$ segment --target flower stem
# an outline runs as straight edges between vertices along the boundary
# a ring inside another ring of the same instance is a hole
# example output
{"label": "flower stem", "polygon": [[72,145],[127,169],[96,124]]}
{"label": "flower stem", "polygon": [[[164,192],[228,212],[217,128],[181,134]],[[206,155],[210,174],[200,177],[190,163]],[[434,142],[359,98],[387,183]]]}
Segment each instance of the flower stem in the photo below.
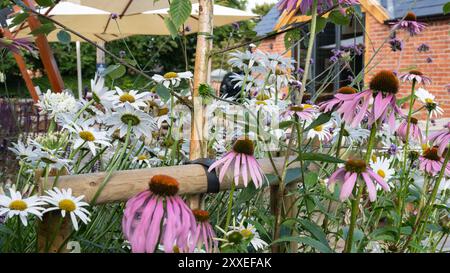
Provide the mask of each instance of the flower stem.
{"label": "flower stem", "polygon": [[313,0],[311,19],[310,35],[307,53],[305,61],[305,67],[303,76],[302,81],[302,85],[300,89],[300,93],[298,98],[297,99],[296,104],[300,104],[302,101],[303,96],[306,89],[306,82],[308,77],[313,48],[316,34],[317,18],[318,12],[317,14],[318,0]]}
{"label": "flower stem", "polygon": [[227,212],[226,220],[224,230],[227,231],[230,223],[231,221],[232,210],[233,198],[234,193],[235,189],[235,185],[234,182],[232,182],[229,196]]}
{"label": "flower stem", "polygon": [[[344,249],[344,253],[350,253],[352,249],[353,239],[354,230],[356,226],[356,222],[358,214],[358,210],[359,202],[362,196],[363,192],[363,187],[359,187],[357,191],[356,197],[352,201],[351,217],[350,222],[350,226],[348,231]],[[366,154],[365,159],[365,163],[369,163],[371,158],[373,147],[375,143],[375,139],[377,127],[376,121],[372,126],[370,136],[368,141],[368,145]]]}
{"label": "flower stem", "polygon": [[[425,226],[427,221],[426,220],[429,214],[430,210],[434,209],[431,205],[431,204],[436,198],[439,188],[441,182],[444,176],[446,169],[447,164],[449,163],[450,157],[450,151],[447,153],[438,177],[437,178],[435,184],[433,188],[432,193],[424,207],[424,209],[423,213],[419,215],[415,225],[413,226],[411,234],[407,237],[406,241],[401,251],[402,252],[403,252],[408,248],[409,244],[413,238],[421,224],[422,219],[425,219]],[[450,150],[450,145],[448,147]]]}

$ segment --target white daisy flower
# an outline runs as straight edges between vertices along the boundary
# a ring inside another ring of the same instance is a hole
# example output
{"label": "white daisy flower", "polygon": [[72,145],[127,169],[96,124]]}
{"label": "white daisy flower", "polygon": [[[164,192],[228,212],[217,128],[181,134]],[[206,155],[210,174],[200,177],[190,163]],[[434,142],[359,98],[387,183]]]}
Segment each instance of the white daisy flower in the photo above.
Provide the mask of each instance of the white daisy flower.
{"label": "white daisy flower", "polygon": [[33,145],[39,149],[34,150],[34,155],[29,160],[39,168],[46,168],[47,166],[54,169],[60,170],[63,168],[68,169],[72,161],[68,159],[60,158],[62,151],[60,150],[51,150],[43,148],[41,145],[34,141],[33,140]]}
{"label": "white daisy flower", "polygon": [[101,132],[96,128],[91,126],[85,122],[79,124],[73,123],[64,127],[74,134],[75,138],[74,145],[74,149],[77,149],[86,143],[94,156],[95,156],[97,147],[96,144],[104,146],[112,146],[109,142],[110,140],[107,135],[107,132]]}
{"label": "white daisy flower", "polygon": [[148,155],[144,153],[145,154],[141,154],[137,156],[136,156],[132,159],[132,163],[135,163],[139,165],[145,164],[146,166],[150,166],[150,163]]}
{"label": "white daisy flower", "polygon": [[[94,105],[88,105],[89,101],[82,99],[81,98],[78,102],[79,106],[79,110],[85,108],[84,112],[81,115],[80,119],[91,125],[96,124],[94,123],[101,124],[104,122],[105,113],[100,110]],[[112,106],[112,101],[111,104]]]}
{"label": "white daisy flower", "polygon": [[54,118],[59,115],[63,113],[76,113],[78,110],[76,99],[66,90],[62,92],[58,93],[53,92],[49,89],[46,93],[41,96],[36,106],[38,106],[40,110],[40,114],[48,114],[49,118]]}
{"label": "white daisy flower", "polygon": [[[345,124],[343,133],[342,138],[342,144],[348,145],[357,144],[363,143],[369,136],[370,134],[370,130],[365,129],[358,126],[354,128],[351,127],[346,124]],[[332,116],[333,116],[333,121],[335,124],[335,128],[333,132],[333,142],[337,142],[339,138],[340,132],[341,131],[342,119],[339,114],[338,115],[335,111]]]}
{"label": "white daisy flower", "polygon": [[27,198],[23,198],[21,193],[10,188],[10,196],[0,195],[0,216],[5,215],[7,219],[11,218],[18,215],[21,221],[24,226],[28,225],[27,218],[30,213],[36,216],[41,220],[44,208],[40,206],[45,205],[45,202],[42,202],[40,198],[36,196],[32,196]]}
{"label": "white daisy flower", "polygon": [[332,124],[330,123],[327,123],[320,125],[313,128],[308,131],[307,136],[308,139],[313,139],[317,137],[318,138],[320,142],[327,142],[331,140],[332,136],[330,130],[330,129],[332,126]]}
{"label": "white daisy flower", "polygon": [[[231,78],[231,82],[236,82],[236,85],[235,83],[234,88],[238,88],[236,87],[242,88],[242,85],[245,84],[245,92],[246,90],[247,92],[250,91],[255,85],[255,80],[252,75],[247,75],[247,76],[240,74],[235,73],[229,78]],[[240,93],[238,93],[237,96],[240,96]]]}
{"label": "white daisy flower", "polygon": [[56,210],[60,210],[62,217],[65,217],[68,212],[75,230],[78,230],[78,224],[77,217],[86,225],[90,220],[90,214],[85,207],[90,205],[88,203],[81,201],[84,197],[84,195],[77,197],[73,197],[71,189],[59,189],[55,187],[53,190],[47,190],[46,192],[48,196],[44,196],[41,198],[51,206],[51,207],[45,210],[44,213]]}
{"label": "white daisy flower", "polygon": [[228,61],[229,64],[234,67],[238,68],[242,70],[246,70],[254,65],[255,60],[254,59],[254,54],[249,51],[242,52],[242,51],[237,50],[229,54],[231,57]]}
{"label": "white daisy flower", "polygon": [[418,88],[416,92],[415,93],[416,97],[424,104],[426,109],[430,112],[430,116],[431,118],[440,116],[444,112],[442,108],[438,106],[438,104],[435,100],[435,96],[430,93],[430,92],[423,88]]}
{"label": "white daisy flower", "polygon": [[14,153],[17,157],[17,159],[24,160],[26,160],[35,155],[35,147],[31,145],[26,145],[25,147],[25,144],[19,140],[17,143],[12,143],[13,147],[9,147],[8,149]]}
{"label": "white daisy flower", "polygon": [[105,78],[96,73],[94,79],[91,79],[91,83],[92,99],[94,99],[97,103],[101,104],[106,107],[110,108],[112,107],[112,103],[111,99],[115,92],[111,90],[108,90],[108,88],[104,86]]}
{"label": "white daisy flower", "polygon": [[385,181],[389,181],[393,176],[395,174],[395,170],[391,168],[390,167],[390,160],[386,158],[381,157],[377,157],[373,163],[373,160],[370,164],[370,168],[371,167],[373,171],[383,178]]}
{"label": "white daisy flower", "polygon": [[161,75],[155,74],[152,78],[155,82],[160,83],[161,83],[167,88],[171,87],[170,86],[174,87],[178,87],[182,79],[191,79],[193,76],[192,72],[188,71],[186,72],[177,73],[175,72],[169,72],[163,75]]}
{"label": "white daisy flower", "polygon": [[129,103],[124,104],[125,107],[118,108],[117,111],[112,113],[106,120],[106,122],[110,127],[109,131],[111,135],[117,130],[119,130],[119,137],[121,138],[125,136],[128,128],[128,124],[132,125],[131,126],[131,131],[135,134],[137,138],[141,137],[143,135],[149,138],[151,138],[152,131],[157,130],[157,128],[154,119],[149,115],[141,111],[136,109],[132,106]]}
{"label": "white daisy flower", "polygon": [[256,251],[265,249],[269,245],[265,241],[260,238],[259,234],[254,226],[248,223],[247,228],[244,224],[245,218],[240,222],[239,226],[236,226],[235,219],[233,219],[233,226],[229,226],[229,230],[225,231],[217,225],[216,228],[223,233],[225,238],[214,238],[215,240],[224,242],[221,247],[233,246],[243,243],[243,241],[250,240],[249,242]]}
{"label": "white daisy flower", "polygon": [[134,108],[139,109],[143,108],[147,106],[146,101],[150,97],[150,93],[148,92],[143,92],[137,93],[139,92],[135,90],[131,90],[127,92],[124,91],[118,87],[115,87],[116,91],[116,95],[113,96],[112,99],[114,106],[122,106],[126,104],[127,103],[134,107]]}

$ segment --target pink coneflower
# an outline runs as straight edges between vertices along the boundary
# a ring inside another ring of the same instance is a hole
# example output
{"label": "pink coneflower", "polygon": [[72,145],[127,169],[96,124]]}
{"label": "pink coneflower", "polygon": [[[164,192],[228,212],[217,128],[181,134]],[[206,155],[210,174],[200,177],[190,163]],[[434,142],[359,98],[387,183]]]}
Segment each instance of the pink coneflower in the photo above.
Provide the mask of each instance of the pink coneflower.
{"label": "pink coneflower", "polygon": [[[418,125],[418,120],[415,118],[411,117],[410,119],[410,123],[409,138],[411,138],[421,143],[423,139],[423,135],[421,130],[419,126]],[[404,142],[406,139],[407,129],[408,123],[406,119],[402,121],[402,122],[397,129],[397,134]]]}
{"label": "pink coneflower", "polygon": [[449,144],[450,142],[450,121],[445,127],[445,129],[443,130],[438,131],[430,135],[428,140],[433,144],[433,145],[438,147],[438,156],[442,156],[445,150]]}
{"label": "pink coneflower", "polygon": [[416,70],[413,70],[408,73],[406,73],[400,76],[400,78],[403,82],[407,81],[414,82],[414,81],[420,84],[420,83],[427,84],[427,85],[431,84],[431,78],[430,78],[426,76],[421,72]]}
{"label": "pink coneflower", "polygon": [[[395,114],[401,114],[401,110],[396,104],[396,98],[395,96],[399,89],[399,82],[393,71],[383,70],[375,75],[370,82],[370,89],[354,94],[336,94],[335,97],[343,101],[337,110],[349,126],[354,127],[358,126],[367,115],[370,126],[378,120],[382,122],[388,122],[391,130],[395,130]],[[369,111],[369,106],[372,98],[374,98],[372,107]]]}
{"label": "pink coneflower", "polygon": [[[431,176],[433,176],[439,173],[443,167],[444,159],[443,157],[439,156],[437,147],[430,147],[432,148],[427,148],[424,152],[419,158],[420,166],[419,164],[419,169]],[[450,176],[450,164],[449,162],[445,168],[445,175]]]}
{"label": "pink coneflower", "polygon": [[[299,5],[300,5],[300,9],[303,14],[304,14],[311,10],[311,9],[313,5],[313,0],[283,0],[278,3],[278,9],[281,10],[285,10],[289,12],[295,9]],[[320,13],[325,10],[332,8],[335,4],[333,0],[318,0],[318,12]],[[355,5],[359,3],[359,0],[339,0],[336,2],[340,5]]]}
{"label": "pink coneflower", "polygon": [[32,39],[28,37],[22,38],[13,38],[9,39],[9,38],[0,37],[0,48],[5,48],[14,53],[20,53],[21,48],[22,49],[29,52],[33,53],[35,50]]}
{"label": "pink coneflower", "polygon": [[392,23],[391,22],[391,26],[392,24],[394,29],[402,29],[408,32],[412,36],[414,36],[418,34],[425,29],[426,25],[426,24],[418,22],[417,21],[417,16],[412,12],[408,12],[404,19],[399,20],[398,22]]}
{"label": "pink coneflower", "polygon": [[[327,101],[323,102],[319,104],[319,110],[322,112],[331,112],[335,110],[335,108],[336,108],[342,105],[343,101],[335,96],[333,96],[333,98]],[[337,92],[337,94],[356,94],[357,90],[349,86],[347,86],[340,88]]]}
{"label": "pink coneflower", "polygon": [[149,185],[149,190],[139,193],[128,201],[125,209],[122,224],[123,231],[125,238],[130,242],[133,253],[153,253],[161,242],[165,252],[188,252],[192,247],[192,243],[189,243],[189,238],[195,234],[196,230],[196,222],[193,214],[191,210],[177,194],[179,187],[179,182],[170,176],[162,175],[156,175],[151,178]]}
{"label": "pink coneflower", "polygon": [[209,222],[209,215],[208,211],[196,209],[192,211],[197,221],[198,226],[194,238],[197,247],[201,249],[204,244],[206,252],[210,253],[214,253],[218,252],[218,242],[213,238],[217,238],[213,228]]}
{"label": "pink coneflower", "polygon": [[317,112],[316,108],[312,105],[308,104],[303,104],[299,105],[293,105],[289,106],[287,110],[280,114],[284,118],[290,118],[296,116],[302,121],[311,121],[314,117],[315,113]]}
{"label": "pink coneflower", "polygon": [[254,156],[254,145],[253,141],[247,138],[239,139],[234,143],[232,150],[226,153],[223,157],[212,164],[207,171],[211,172],[214,168],[218,173],[220,169],[219,180],[221,183],[226,173],[229,169],[233,170],[234,176],[234,181],[235,185],[239,185],[239,178],[242,176],[245,188],[248,184],[248,174],[249,174],[256,188],[261,187],[264,179],[265,179],[265,175],[255,157]]}
{"label": "pink coneflower", "polygon": [[349,160],[346,162],[344,167],[339,168],[330,176],[328,184],[329,185],[338,181],[342,181],[343,185],[341,189],[340,196],[341,201],[345,200],[349,197],[352,192],[355,185],[359,178],[365,182],[369,196],[370,201],[375,201],[377,196],[377,191],[374,183],[378,183],[385,191],[389,191],[389,187],[382,177],[376,173],[367,165],[365,161],[356,159],[358,160]]}

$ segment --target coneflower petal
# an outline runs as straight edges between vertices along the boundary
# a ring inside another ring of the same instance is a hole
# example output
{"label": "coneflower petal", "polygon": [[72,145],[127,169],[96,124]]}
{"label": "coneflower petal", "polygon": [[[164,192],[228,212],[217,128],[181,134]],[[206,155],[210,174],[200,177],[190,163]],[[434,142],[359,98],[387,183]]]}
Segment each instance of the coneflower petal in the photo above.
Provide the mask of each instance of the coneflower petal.
{"label": "coneflower petal", "polygon": [[357,177],[357,173],[352,173],[349,177],[344,183],[341,190],[340,194],[340,198],[342,201],[348,198],[352,192],[353,189],[355,185]]}

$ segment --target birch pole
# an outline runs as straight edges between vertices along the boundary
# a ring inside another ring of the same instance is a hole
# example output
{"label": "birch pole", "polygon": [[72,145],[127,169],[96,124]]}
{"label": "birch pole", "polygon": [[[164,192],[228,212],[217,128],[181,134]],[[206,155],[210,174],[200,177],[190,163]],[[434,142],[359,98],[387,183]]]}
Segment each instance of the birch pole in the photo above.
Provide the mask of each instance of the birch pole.
{"label": "birch pole", "polygon": [[[213,21],[213,0],[199,0],[199,20],[198,18],[199,30],[197,36],[196,55],[195,60],[194,77],[193,96],[192,94],[193,104],[190,143],[190,160],[194,160],[199,158],[203,158],[207,156],[207,149],[205,141],[204,128],[205,119],[204,114],[204,109],[202,99],[199,94],[199,86],[203,83],[207,83],[209,79],[211,61],[209,56],[212,49]],[[201,195],[194,195],[189,198],[189,204],[192,209],[200,208]]]}

